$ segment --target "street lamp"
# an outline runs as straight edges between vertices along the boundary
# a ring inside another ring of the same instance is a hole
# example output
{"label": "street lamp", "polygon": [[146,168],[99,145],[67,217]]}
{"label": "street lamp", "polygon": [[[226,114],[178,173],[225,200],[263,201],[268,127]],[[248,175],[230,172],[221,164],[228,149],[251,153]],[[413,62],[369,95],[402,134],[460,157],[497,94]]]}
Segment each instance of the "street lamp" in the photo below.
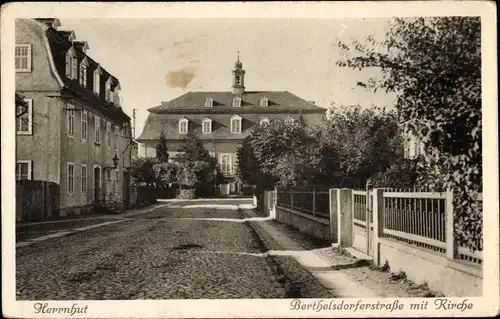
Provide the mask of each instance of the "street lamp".
{"label": "street lamp", "polygon": [[108,167],[103,167],[106,169],[117,169],[118,165],[119,159],[117,155],[116,153],[112,159],[113,163],[114,166]]}

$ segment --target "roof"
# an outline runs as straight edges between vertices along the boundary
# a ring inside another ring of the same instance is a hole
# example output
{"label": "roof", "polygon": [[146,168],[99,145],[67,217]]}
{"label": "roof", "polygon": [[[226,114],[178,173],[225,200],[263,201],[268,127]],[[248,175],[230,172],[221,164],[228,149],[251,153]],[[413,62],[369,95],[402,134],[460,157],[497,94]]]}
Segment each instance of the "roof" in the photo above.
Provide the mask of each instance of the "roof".
{"label": "roof", "polygon": [[[315,111],[323,113],[325,109],[318,106],[295,95],[287,91],[249,91],[237,96],[228,91],[213,91],[211,92],[189,92],[170,101],[161,103],[160,105],[147,110],[152,113],[175,113],[179,112],[186,113],[193,112],[189,110],[201,110],[208,113],[231,109],[232,112],[236,109],[245,112],[249,111],[253,112],[257,110],[264,112],[279,112],[304,111]],[[233,107],[232,102],[235,97],[241,97],[241,107]],[[207,99],[213,99],[213,107],[206,107],[205,103]],[[261,99],[268,99],[268,106],[264,107],[260,106]]]}
{"label": "roof", "polygon": [[[266,118],[270,120],[275,119],[280,120],[288,116],[298,120],[301,115],[300,113],[287,114],[285,113],[278,114],[250,113],[244,114],[236,112],[229,114],[165,114],[150,113],[146,121],[142,134],[136,140],[140,142],[151,141],[155,141],[159,139],[160,132],[163,130],[167,139],[173,140],[182,139],[185,135],[179,133],[179,120],[186,118],[189,122],[189,130],[197,133],[201,140],[225,139],[228,140],[240,140],[251,134],[253,125],[258,125],[261,119]],[[322,113],[306,113],[302,114],[305,123],[309,126],[314,126],[319,124],[325,119],[324,108]],[[232,134],[230,131],[230,118],[234,115],[239,115],[242,119],[242,134]],[[202,121],[209,117],[212,121],[212,134],[202,134]]]}
{"label": "roof", "polygon": [[[68,40],[69,35],[75,33],[72,31],[56,30],[50,26],[46,31],[46,34],[56,70],[64,83],[65,89],[71,92],[84,95],[86,99],[93,104],[103,108],[107,112],[129,122],[130,118],[121,108],[121,107],[105,100],[105,83],[110,77],[112,80],[111,90],[120,85],[118,79],[108,72],[82,50],[84,48],[80,45],[81,41],[78,42],[77,45]],[[85,89],[80,85],[78,79],[71,79],[66,76],[66,54],[72,47],[77,56],[79,63],[86,57],[88,62],[87,73],[87,84]],[[94,82],[93,72],[100,66],[102,73],[100,80],[100,96],[96,96],[93,91]]]}

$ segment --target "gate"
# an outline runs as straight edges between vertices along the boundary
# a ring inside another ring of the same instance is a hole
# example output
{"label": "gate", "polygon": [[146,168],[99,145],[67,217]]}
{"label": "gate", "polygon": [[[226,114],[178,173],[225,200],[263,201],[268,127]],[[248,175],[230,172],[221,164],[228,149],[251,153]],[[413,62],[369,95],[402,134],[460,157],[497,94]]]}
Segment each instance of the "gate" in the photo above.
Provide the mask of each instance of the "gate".
{"label": "gate", "polygon": [[353,190],[352,195],[352,205],[353,227],[353,248],[354,248],[370,256],[373,256],[373,213],[373,190],[368,186],[366,190]]}

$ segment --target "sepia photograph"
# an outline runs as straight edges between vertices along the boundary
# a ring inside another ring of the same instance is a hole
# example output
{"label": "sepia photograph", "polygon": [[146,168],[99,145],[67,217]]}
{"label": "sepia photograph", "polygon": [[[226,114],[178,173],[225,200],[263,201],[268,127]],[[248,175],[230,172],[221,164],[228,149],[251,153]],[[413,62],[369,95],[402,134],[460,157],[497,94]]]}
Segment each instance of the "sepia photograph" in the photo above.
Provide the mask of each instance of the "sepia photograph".
{"label": "sepia photograph", "polygon": [[[59,9],[38,2],[3,5],[2,20],[2,257],[4,295],[2,305],[5,316],[30,318],[179,317],[273,317],[470,316],[498,314],[499,284],[498,156],[495,6],[492,2],[429,2],[398,3],[386,14],[382,8],[393,6],[392,2],[320,3],[84,3],[51,3]],[[378,15],[358,12],[365,5],[380,10]]]}

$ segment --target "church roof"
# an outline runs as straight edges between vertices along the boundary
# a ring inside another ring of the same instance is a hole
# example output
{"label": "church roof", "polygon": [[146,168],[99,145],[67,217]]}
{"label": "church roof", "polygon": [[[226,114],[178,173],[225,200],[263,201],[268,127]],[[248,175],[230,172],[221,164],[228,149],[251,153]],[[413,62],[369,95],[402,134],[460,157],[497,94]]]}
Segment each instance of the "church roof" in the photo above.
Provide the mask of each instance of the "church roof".
{"label": "church roof", "polygon": [[[295,95],[287,91],[246,91],[241,95],[236,95],[241,98],[241,107],[233,107],[232,102],[235,95],[228,91],[213,91],[211,92],[189,92],[170,101],[161,103],[160,105],[147,110],[152,113],[189,113],[190,110],[202,110],[206,112],[214,111],[243,112],[253,111],[258,112],[282,112],[286,113],[295,111],[306,110],[312,111],[316,110],[321,113],[326,110],[318,106]],[[260,106],[260,101],[266,97],[268,101],[268,107]],[[206,99],[213,99],[213,106],[209,107],[205,106]]]}

